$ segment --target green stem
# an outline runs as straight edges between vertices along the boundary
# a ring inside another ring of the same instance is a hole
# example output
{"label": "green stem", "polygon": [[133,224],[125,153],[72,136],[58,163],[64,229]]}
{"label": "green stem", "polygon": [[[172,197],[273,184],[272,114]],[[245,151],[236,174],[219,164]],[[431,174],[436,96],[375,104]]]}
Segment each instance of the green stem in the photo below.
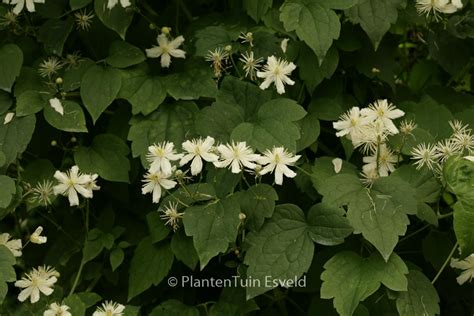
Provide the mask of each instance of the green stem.
{"label": "green stem", "polygon": [[458,242],[456,242],[448,256],[440,269],[436,275],[431,282],[433,284],[435,283],[442,273],[450,261],[454,253],[458,246]]}
{"label": "green stem", "polygon": [[425,230],[425,229],[430,227],[431,226],[430,224],[426,224],[426,225],[413,232],[406,236],[400,239],[399,242],[400,243],[412,237]]}
{"label": "green stem", "polygon": [[453,213],[455,212],[448,212],[450,213],[442,214],[438,215],[438,219],[442,219],[453,216]]}

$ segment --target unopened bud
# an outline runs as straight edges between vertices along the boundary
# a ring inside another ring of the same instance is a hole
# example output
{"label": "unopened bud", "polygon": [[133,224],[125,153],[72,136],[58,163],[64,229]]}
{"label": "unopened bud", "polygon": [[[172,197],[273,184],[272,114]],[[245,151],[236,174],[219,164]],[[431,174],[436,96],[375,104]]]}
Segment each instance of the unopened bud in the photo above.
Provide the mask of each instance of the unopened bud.
{"label": "unopened bud", "polygon": [[230,45],[226,45],[228,46],[225,46],[224,50],[225,48],[225,51],[230,52],[232,50],[232,46]]}
{"label": "unopened bud", "polygon": [[242,221],[246,219],[246,215],[243,213],[239,213],[239,220],[240,220]]}
{"label": "unopened bud", "polygon": [[52,140],[51,142],[51,146],[55,147],[56,145],[57,147],[57,141],[56,140]]}
{"label": "unopened bud", "polygon": [[150,27],[148,28],[152,30],[156,29],[156,28],[155,24],[151,23],[150,23],[148,27]]}
{"label": "unopened bud", "polygon": [[166,35],[170,34],[171,28],[167,27],[162,27],[161,29],[161,33],[165,34]]}
{"label": "unopened bud", "polygon": [[59,78],[56,78],[56,84],[58,85],[62,85],[63,83],[63,79],[61,77],[57,77]]}
{"label": "unopened bud", "polygon": [[70,141],[74,143],[78,141],[77,140],[76,137],[72,136],[74,137],[71,137]]}

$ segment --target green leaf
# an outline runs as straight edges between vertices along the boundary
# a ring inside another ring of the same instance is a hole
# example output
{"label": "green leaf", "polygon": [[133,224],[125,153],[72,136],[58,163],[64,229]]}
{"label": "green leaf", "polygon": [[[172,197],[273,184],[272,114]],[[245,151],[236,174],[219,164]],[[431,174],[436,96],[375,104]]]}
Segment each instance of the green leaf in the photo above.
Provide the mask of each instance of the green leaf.
{"label": "green leaf", "polygon": [[360,24],[362,28],[370,38],[375,49],[377,49],[384,35],[390,28],[391,24],[393,24],[397,21],[398,13],[398,9],[404,0],[359,0],[357,5],[346,11],[346,13],[352,23]]}
{"label": "green leaf", "polygon": [[82,78],[80,94],[85,106],[91,115],[95,123],[100,116],[104,111],[113,101],[116,97],[121,87],[122,82],[119,70],[111,67],[104,67],[96,65],[89,68]]}
{"label": "green leaf", "polygon": [[93,1],[91,0],[69,0],[69,3],[72,10],[75,10],[80,9],[86,6]]}
{"label": "green leaf", "polygon": [[188,237],[183,233],[185,232],[181,230],[177,233],[173,234],[171,242],[171,248],[176,258],[177,259],[182,262],[188,267],[192,270],[194,270],[199,260],[198,255],[194,247],[192,238]]}
{"label": "green leaf", "polygon": [[114,236],[109,233],[105,233],[98,229],[95,228],[89,231],[88,238],[84,246],[83,251],[83,261],[88,262],[92,260],[98,256],[102,252],[104,248],[111,249],[113,245],[114,241]]}
{"label": "green leaf", "polygon": [[150,235],[152,243],[155,243],[160,241],[166,238],[168,235],[170,231],[169,227],[165,225],[164,221],[160,218],[160,213],[157,211],[153,212],[151,212],[146,215],[147,224],[150,232]]}
{"label": "green leaf", "polygon": [[7,176],[3,175],[0,175],[0,188],[1,186],[0,195],[0,208],[7,208],[10,204],[14,195],[15,195],[16,191],[15,181],[11,178]]}
{"label": "green leaf", "polygon": [[130,265],[129,276],[128,301],[145,291],[153,285],[158,285],[168,273],[173,263],[174,257],[170,247],[169,243],[161,243],[157,245],[152,244],[151,239],[148,237],[143,239],[136,248]]}
{"label": "green leaf", "polygon": [[273,4],[273,0],[244,0],[243,3],[244,8],[249,16],[256,22],[258,23],[267,12],[272,6]]}
{"label": "green leaf", "polygon": [[63,89],[66,91],[73,91],[80,88],[83,76],[91,66],[96,65],[93,61],[87,58],[83,58],[76,65],[72,66],[68,69],[66,69],[64,73],[63,84]]}
{"label": "green leaf", "polygon": [[195,307],[186,305],[178,300],[172,299],[173,300],[168,300],[162,303],[153,309],[149,316],[173,316],[177,315],[184,316],[199,316],[199,310]]}
{"label": "green leaf", "polygon": [[72,18],[65,19],[67,20],[51,19],[48,20],[40,27],[38,35],[38,40],[44,44],[44,48],[47,53],[50,54],[61,56],[63,52],[63,47],[66,41],[74,26],[74,22]]}
{"label": "green leaf", "polygon": [[124,8],[120,5],[116,5],[113,9],[108,9],[107,6],[108,0],[95,0],[94,3],[94,9],[96,14],[105,26],[109,28],[118,33],[123,40],[125,40],[125,36],[128,28],[133,20],[133,10],[128,9]]}
{"label": "green leaf", "polygon": [[316,55],[319,61],[319,65],[323,65],[322,64],[327,52],[331,46],[333,41],[339,37],[340,31],[340,23],[337,14],[331,8],[331,2],[323,0],[289,0],[284,2],[280,10],[280,19],[283,23],[286,31],[295,31],[299,38],[305,42],[313,51]]}
{"label": "green leaf", "polygon": [[242,211],[247,216],[246,218],[245,227],[252,231],[259,231],[263,224],[266,218],[271,218],[275,208],[275,203],[278,199],[278,195],[272,186],[265,184],[256,184],[250,188],[241,195],[239,200]]}
{"label": "green leaf", "polygon": [[227,198],[211,202],[205,205],[193,206],[186,209],[183,219],[186,235],[192,236],[194,245],[199,257],[201,270],[206,266],[211,259],[220,253],[224,252],[228,249],[229,243],[235,242],[240,222],[239,218],[240,208],[237,200],[232,196]]}
{"label": "green leaf", "polygon": [[77,294],[73,294],[73,295],[66,297],[62,303],[70,308],[68,311],[72,314],[70,315],[85,316],[86,306],[84,303]]}
{"label": "green leaf", "polygon": [[286,280],[300,278],[309,268],[312,261],[314,249],[314,245],[307,232],[307,225],[303,213],[300,208],[295,205],[289,204],[285,204],[277,206],[271,219],[265,223],[259,232],[253,232],[249,234],[246,241],[249,246],[243,263],[248,264],[247,277],[255,280],[259,280],[259,286],[246,287],[247,295],[247,300],[265,292],[276,286],[275,283],[282,282]]}
{"label": "green leaf", "polygon": [[361,192],[366,194],[366,191],[363,186],[359,178],[354,174],[349,173],[347,174],[342,173],[328,178],[323,182],[321,186],[317,185],[316,188],[323,196],[323,202],[329,205],[338,206],[348,205],[348,204],[356,199],[357,195]]}
{"label": "green leaf", "polygon": [[[312,169],[312,175],[311,180],[315,189],[319,191],[324,196],[331,194],[331,189],[325,190],[326,185],[326,181],[336,175],[332,161],[335,158],[331,157],[320,157],[315,160],[315,163]],[[358,171],[355,166],[344,160],[343,159],[341,169],[339,174],[344,175],[349,175],[349,183],[353,183],[356,190],[360,188],[360,182],[356,176]],[[342,183],[343,181],[334,180],[338,182]],[[324,198],[327,200],[329,197]]]}
{"label": "green leaf", "polygon": [[0,90],[0,115],[8,111],[8,110],[11,106],[13,104],[13,100],[10,96],[10,94],[2,90]]}
{"label": "green leaf", "polygon": [[435,288],[428,279],[422,272],[415,270],[410,270],[408,276],[408,291],[399,293],[396,302],[396,306],[400,316],[417,316],[421,315],[428,316],[440,315],[439,297]]}
{"label": "green leaf", "polygon": [[154,143],[165,141],[172,141],[178,149],[185,139],[190,130],[192,130],[194,114],[199,110],[194,102],[178,102],[174,104],[162,104],[159,109],[145,118],[139,117],[134,117],[130,122],[131,126],[129,131],[128,138],[132,143],[131,147],[132,151],[133,157],[141,157],[142,165],[147,166],[148,164],[145,158],[148,151],[148,147]]}
{"label": "green leaf", "polygon": [[122,264],[125,255],[123,250],[121,248],[117,247],[113,249],[110,254],[110,262],[112,270],[113,271],[114,271]]}
{"label": "green leaf", "polygon": [[336,70],[339,63],[339,57],[338,50],[333,46],[329,49],[326,56],[323,61],[321,65],[318,64],[318,59],[314,52],[309,48],[305,45],[301,45],[301,49],[297,63],[299,67],[299,73],[301,78],[304,82],[307,89],[310,94],[312,94],[315,88],[325,79],[329,79],[333,75]]}
{"label": "green leaf", "polygon": [[62,115],[53,109],[49,104],[45,106],[43,114],[47,122],[52,126],[57,129],[68,132],[88,132],[86,124],[85,116],[82,107],[78,104],[72,101],[66,100],[61,100],[63,107],[64,111],[64,115]]}
{"label": "green leaf", "polygon": [[95,305],[96,304],[102,299],[98,294],[90,292],[81,292],[81,293],[74,294],[77,295],[85,305],[86,308],[88,308]]}
{"label": "green leaf", "polygon": [[110,65],[117,68],[124,68],[132,66],[140,63],[146,60],[144,53],[138,48],[124,41],[114,41],[111,45],[109,49],[109,56],[106,58],[106,62]]}
{"label": "green leaf", "polygon": [[[0,150],[5,154],[6,160],[5,164],[8,165],[16,159],[18,154],[22,153],[26,148],[30,141],[34,131],[36,123],[36,119],[34,115],[19,118],[15,117],[9,124],[0,124]],[[4,122],[5,114],[0,117],[0,122]]]}
{"label": "green leaf", "polygon": [[5,166],[6,158],[5,154],[1,151],[0,152],[0,168],[4,166]]}
{"label": "green leaf", "polygon": [[324,271],[321,275],[322,284],[321,291],[321,298],[328,299],[334,299],[333,304],[340,316],[352,316],[359,303],[377,291],[381,283],[393,291],[407,291],[407,280],[408,268],[400,257],[396,254],[392,254],[386,263],[378,254],[374,253],[369,258],[362,258],[356,253],[344,251],[337,254],[324,264]]}
{"label": "green leaf", "polygon": [[147,115],[156,110],[161,103],[165,100],[167,93],[160,77],[151,77],[140,67],[136,67],[121,71],[122,77],[122,87],[118,96],[119,98],[123,98],[129,101],[132,106],[132,113],[135,115],[140,113]]}
{"label": "green leaf", "polygon": [[301,137],[298,126],[292,122],[300,120],[306,115],[306,111],[299,105],[294,100],[281,98],[272,100],[262,105],[257,112],[257,117],[248,123],[242,123],[235,128],[232,133],[231,138],[235,140],[245,141],[251,146],[262,152],[274,146],[283,146],[292,152],[296,152],[296,141]]}
{"label": "green leaf", "polygon": [[344,242],[344,238],[348,237],[352,232],[353,230],[348,220],[345,216],[345,212],[342,208],[322,203],[319,203],[310,208],[307,221],[309,226],[309,234],[313,241],[322,245],[330,246],[339,244]]}
{"label": "green leaf", "polygon": [[214,186],[208,183],[195,183],[197,184],[192,184],[181,187],[174,191],[173,195],[169,195],[164,198],[161,203],[162,205],[166,205],[169,203],[177,203],[182,207],[183,203],[189,205],[197,202],[201,202],[213,200],[217,199],[216,192]]}
{"label": "green leaf", "polygon": [[128,173],[130,169],[130,162],[127,157],[129,153],[129,149],[122,139],[112,134],[100,134],[95,137],[90,147],[85,147],[81,146],[74,154],[74,158],[80,169],[85,172],[92,173],[98,173],[105,180],[129,183],[129,178]]}
{"label": "green leaf", "polygon": [[205,57],[209,51],[213,51],[217,48],[223,48],[228,45],[232,43],[236,38],[222,26],[208,26],[201,29],[196,32],[196,44],[195,42],[196,50],[196,56]]}
{"label": "green leaf", "polygon": [[8,290],[7,282],[14,282],[16,279],[16,274],[13,266],[14,266],[16,262],[15,258],[9,249],[5,245],[0,245],[0,304],[3,302],[7,294]]}
{"label": "green leaf", "polygon": [[409,183],[398,177],[392,175],[387,177],[381,177],[374,182],[372,188],[378,192],[390,198],[399,205],[403,206],[399,209],[407,214],[413,215],[417,213],[418,201],[416,197],[416,189],[412,187]]}
{"label": "green leaf", "polygon": [[43,109],[47,102],[45,98],[47,95],[43,94],[39,91],[28,90],[22,93],[17,97],[16,111],[16,115],[20,117],[23,116],[27,116],[38,112]]}
{"label": "green leaf", "polygon": [[8,44],[0,47],[0,89],[11,93],[11,89],[15,80],[20,74],[21,69],[23,62],[23,54],[21,49],[17,46],[13,44]]}
{"label": "green leaf", "polygon": [[239,287],[225,287],[221,293],[219,300],[213,305],[209,311],[209,316],[219,316],[223,315],[230,316],[236,316],[247,315],[254,311],[259,310],[259,307],[254,300],[247,300],[246,297],[245,288]]}

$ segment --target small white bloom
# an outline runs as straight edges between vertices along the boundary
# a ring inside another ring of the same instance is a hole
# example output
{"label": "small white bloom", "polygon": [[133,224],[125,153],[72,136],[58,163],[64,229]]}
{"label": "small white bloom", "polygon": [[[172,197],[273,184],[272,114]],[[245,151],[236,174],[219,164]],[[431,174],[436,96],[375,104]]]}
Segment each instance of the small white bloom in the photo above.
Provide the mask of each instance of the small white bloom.
{"label": "small white bloom", "polygon": [[416,147],[412,149],[411,154],[412,155],[411,159],[417,160],[414,164],[418,170],[425,166],[430,170],[433,170],[435,165],[437,164],[437,154],[436,150],[434,146],[430,144],[426,145],[426,144],[422,143]]}
{"label": "small white bloom", "polygon": [[63,63],[57,58],[53,56],[54,57],[49,57],[49,58],[42,61],[39,65],[38,71],[40,75],[41,76],[50,78],[55,74],[63,67]]}
{"label": "small white bloom", "polygon": [[460,133],[466,133],[471,131],[468,124],[463,124],[462,121],[458,120],[451,120],[448,122],[453,132],[453,134]]}
{"label": "small white bloom", "polygon": [[206,61],[212,62],[211,68],[212,67],[214,72],[214,76],[218,79],[222,76],[223,71],[226,69],[229,56],[229,52],[220,47],[219,47],[212,51],[208,51],[208,52],[205,58]]}
{"label": "small white bloom", "polygon": [[458,145],[451,139],[445,139],[443,140],[438,142],[435,146],[436,153],[436,157],[442,162],[446,161],[448,158],[456,154],[460,153],[460,149]]}
{"label": "small white bloom", "polygon": [[239,36],[240,41],[241,39],[242,44],[247,43],[249,43],[250,47],[253,47],[253,42],[254,38],[253,37],[253,33],[251,32],[246,32],[248,33],[241,32]]}
{"label": "small white bloom", "polygon": [[42,231],[43,233],[43,228],[42,226],[38,226],[34,232],[30,237],[30,242],[34,243],[35,244],[43,244],[47,242],[47,237],[45,236],[41,236]]}
{"label": "small white bloom", "polygon": [[15,6],[13,9],[13,13],[16,13],[14,14],[19,15],[26,5],[27,10],[30,12],[35,12],[35,3],[45,4],[45,0],[11,0],[10,4]]}
{"label": "small white bloom", "polygon": [[48,180],[44,181],[36,184],[36,185],[31,191],[32,196],[29,200],[33,203],[39,203],[46,207],[47,206],[51,204],[51,199],[54,194],[53,187],[53,182]]}
{"label": "small white bloom", "polygon": [[258,163],[265,165],[259,173],[261,175],[271,172],[275,172],[275,183],[282,186],[283,180],[283,175],[289,178],[294,178],[297,174],[287,166],[293,166],[294,164],[301,156],[290,153],[283,147],[275,147],[271,150],[268,149],[263,153],[263,157],[258,159]]}
{"label": "small white bloom", "polygon": [[13,112],[8,112],[5,116],[4,121],[4,125],[5,125],[11,122],[15,115],[15,113]]}
{"label": "small white bloom", "polygon": [[171,226],[174,232],[175,231],[176,232],[179,227],[179,222],[182,218],[185,213],[184,212],[180,213],[178,211],[178,203],[174,203],[170,202],[168,206],[167,206],[160,212],[164,213],[160,215],[161,220],[166,220],[165,224]]}
{"label": "small white bloom", "polygon": [[[97,175],[80,174],[78,166],[73,166],[70,170],[65,173],[58,171],[55,172],[54,176],[60,183],[53,188],[55,196],[56,195],[60,194],[68,197],[71,206],[79,205],[79,199],[77,193],[81,194],[85,198],[93,198],[93,191],[91,187],[94,187]],[[99,188],[96,185],[95,188]]]}
{"label": "small white bloom", "polygon": [[184,41],[184,36],[179,36],[174,39],[170,42],[166,34],[160,34],[157,38],[158,46],[154,46],[150,49],[146,49],[146,53],[147,57],[152,58],[157,58],[161,56],[161,67],[165,68],[169,68],[171,61],[171,56],[177,58],[185,58],[186,52],[178,48]]}
{"label": "small white bloom", "polygon": [[373,103],[369,105],[369,107],[361,110],[361,114],[366,117],[373,121],[378,120],[382,122],[384,127],[392,134],[397,134],[399,131],[391,120],[404,116],[404,112],[396,108],[393,104],[389,104],[387,100],[378,100]]}
{"label": "small white bloom", "polygon": [[464,156],[463,158],[472,162],[474,162],[474,156]]}
{"label": "small white bloom", "polygon": [[49,305],[49,309],[44,312],[43,315],[44,316],[72,316],[72,314],[68,311],[70,308],[69,306],[65,305],[60,305],[57,303],[53,303]]}
{"label": "small white bloom", "polygon": [[162,187],[168,190],[174,188],[178,182],[168,179],[172,174],[165,174],[161,171],[149,172],[145,175],[145,179],[141,181],[145,183],[142,188],[142,194],[144,195],[152,192],[152,199],[153,203],[158,203],[161,197],[162,193]]}
{"label": "small white bloom", "polygon": [[343,162],[342,159],[338,158],[334,158],[332,161],[332,163],[334,167],[334,172],[337,174],[341,171]]}
{"label": "small white bloom", "polygon": [[[107,8],[110,9],[114,8],[119,2],[119,0],[108,0]],[[128,0],[120,0],[120,3],[123,8],[129,7],[131,4],[132,3]]]}
{"label": "small white bloom", "polygon": [[123,316],[123,313],[125,309],[125,306],[111,301],[106,301],[104,304],[103,302],[101,307],[97,307],[96,311],[93,314],[93,316]]}
{"label": "small white bloom", "polygon": [[21,239],[11,239],[11,238],[10,234],[6,233],[2,233],[4,234],[0,234],[0,245],[3,245],[8,248],[15,257],[21,257],[22,253],[22,243]]}
{"label": "small white bloom", "polygon": [[95,15],[91,12],[87,12],[86,8],[79,11],[74,13],[75,20],[77,29],[84,31],[88,31],[91,28],[93,19]]}
{"label": "small white bloom", "polygon": [[213,147],[215,141],[213,137],[208,136],[204,141],[202,138],[189,140],[185,141],[182,145],[183,149],[188,153],[180,160],[180,167],[186,164],[192,160],[191,167],[191,175],[197,175],[202,171],[203,165],[202,159],[208,162],[217,162],[219,157],[216,154],[212,153]]}
{"label": "small white bloom", "polygon": [[251,53],[247,52],[241,55],[242,56],[239,60],[243,62],[243,68],[245,72],[245,76],[248,77],[253,80],[256,78],[256,73],[260,67],[262,65],[260,65],[263,60],[263,58],[259,58],[255,59],[253,51],[249,52]]}
{"label": "small white bloom", "polygon": [[367,164],[363,166],[364,173],[370,173],[370,170],[377,170],[379,175],[382,177],[388,176],[389,173],[395,170],[394,164],[396,164],[398,160],[398,157],[392,153],[392,152],[385,144],[381,144],[378,149],[379,153],[375,152],[372,156],[363,157],[363,162]]}
{"label": "small white bloom", "polygon": [[410,120],[403,120],[400,124],[400,131],[402,134],[409,135],[417,128],[417,124],[414,121]]}
{"label": "small white bloom", "polygon": [[433,14],[434,18],[437,19],[439,18],[439,13],[451,14],[461,9],[463,5],[461,1],[462,0],[418,0],[416,2],[416,7],[419,14],[422,15],[430,16],[430,14]]}
{"label": "small white bloom", "polygon": [[267,89],[271,83],[274,83],[276,87],[279,94],[283,94],[285,91],[284,84],[293,85],[295,82],[288,77],[291,73],[297,67],[291,62],[289,63],[285,60],[278,58],[278,59],[274,56],[268,57],[266,65],[264,65],[263,71],[257,71],[257,77],[265,79],[260,86],[261,90]]}
{"label": "small white bloom", "polygon": [[337,130],[336,136],[341,137],[347,135],[348,138],[351,139],[354,144],[360,142],[361,136],[364,129],[366,125],[370,123],[370,119],[364,116],[362,116],[359,107],[352,107],[349,111],[345,113],[341,116],[339,121],[333,123],[333,128]]}
{"label": "small white bloom", "polygon": [[365,186],[370,187],[371,187],[374,182],[378,179],[380,178],[380,177],[375,167],[374,169],[373,166],[369,166],[371,167],[366,167],[361,174],[362,177],[361,181]]}
{"label": "small white bloom", "polygon": [[213,163],[217,168],[224,168],[230,166],[232,173],[237,173],[241,172],[244,167],[251,169],[255,169],[256,164],[254,162],[260,158],[260,155],[254,153],[254,151],[244,142],[237,142],[239,143],[232,142],[232,144],[220,145],[217,148],[222,160]]}
{"label": "small white bloom", "polygon": [[289,38],[284,38],[281,42],[280,46],[284,54],[285,53],[286,53],[289,40]]}
{"label": "small white bloom", "polygon": [[474,135],[472,135],[470,130],[468,129],[461,132],[457,132],[452,135],[451,139],[454,144],[454,145],[458,147],[460,151],[464,151],[465,150],[468,152],[472,152],[474,149]]}
{"label": "small white bloom", "polygon": [[61,102],[58,98],[53,98],[49,100],[50,106],[57,112],[62,116],[64,115],[64,110],[63,106]]}
{"label": "small white bloom", "polygon": [[165,174],[171,174],[172,170],[171,161],[175,161],[181,159],[183,156],[183,154],[177,154],[175,151],[173,142],[166,142],[166,141],[148,147],[148,153],[146,157],[148,162],[151,163],[149,170],[150,172],[161,171]]}
{"label": "small white bloom", "polygon": [[367,153],[375,151],[378,145],[384,143],[389,135],[389,131],[385,127],[382,121],[378,120],[361,126],[358,136],[353,138],[352,141],[354,147],[362,147],[362,152]]}
{"label": "small white bloom", "polygon": [[461,260],[453,258],[451,260],[451,267],[462,270],[465,270],[461,273],[462,274],[456,278],[457,282],[461,285],[468,281],[470,282],[474,277],[474,254],[472,254],[463,260]]}
{"label": "small white bloom", "polygon": [[57,281],[57,276],[59,275],[53,268],[47,267],[39,267],[37,268],[33,268],[31,272],[26,274],[22,279],[15,282],[15,287],[23,288],[23,289],[18,296],[18,300],[22,302],[29,298],[31,303],[35,303],[39,301],[40,297],[40,292],[47,296],[51,295],[53,292],[53,286]]}

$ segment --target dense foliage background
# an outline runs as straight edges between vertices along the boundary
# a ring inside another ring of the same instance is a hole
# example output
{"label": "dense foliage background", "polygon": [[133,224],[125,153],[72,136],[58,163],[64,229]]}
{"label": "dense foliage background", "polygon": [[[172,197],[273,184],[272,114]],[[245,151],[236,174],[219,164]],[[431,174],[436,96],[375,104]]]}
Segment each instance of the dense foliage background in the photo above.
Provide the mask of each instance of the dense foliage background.
{"label": "dense foliage background", "polygon": [[[23,241],[21,257],[0,245],[0,315],[41,315],[54,301],[68,306],[73,316],[89,315],[106,299],[125,305],[124,315],[411,315],[474,315],[474,290],[469,281],[460,286],[455,280],[462,271],[450,267],[451,257],[463,259],[474,252],[474,163],[461,157],[472,153],[474,140],[463,150],[442,156],[444,171],[413,166],[412,151],[419,143],[434,144],[454,133],[448,122],[456,119],[474,128],[473,63],[474,1],[462,0],[462,8],[422,12],[420,5],[443,7],[449,1],[371,0],[187,0],[157,1],[63,0],[27,1],[20,13],[17,0],[0,3],[0,232]],[[186,166],[181,167],[185,175],[174,174],[180,185],[164,192],[158,204],[141,190],[148,167],[148,146],[165,141],[173,142],[178,153],[184,140],[212,136],[217,144],[242,140],[260,153],[279,145],[300,157],[292,168],[299,175],[278,185],[272,175],[237,173],[205,163],[203,171],[193,177]],[[338,138],[332,123],[353,106],[364,108],[378,99],[386,99],[404,112],[410,129],[402,131],[401,118],[394,120],[403,133],[389,136],[387,142],[397,156],[394,173],[364,183],[360,181],[364,156],[346,137]],[[305,287],[274,287],[201,288],[185,285],[169,286],[167,278],[229,279],[236,275],[256,280],[306,278]],[[79,205],[71,207],[67,197],[53,194],[56,169],[64,173],[74,165],[88,175],[99,174],[92,199],[79,196]],[[17,280],[42,264],[54,267],[59,273],[52,295],[41,294],[39,302],[19,302]],[[296,65],[280,94],[273,84],[265,90],[258,88],[263,80],[246,63],[250,53],[264,65],[271,55]],[[174,51],[170,63],[148,50],[156,46],[159,33],[166,42],[173,41],[185,54]],[[165,222],[162,210],[175,201],[184,215],[173,228]],[[46,244],[29,237],[41,225]],[[343,158],[342,167],[333,166],[333,158]]]}

